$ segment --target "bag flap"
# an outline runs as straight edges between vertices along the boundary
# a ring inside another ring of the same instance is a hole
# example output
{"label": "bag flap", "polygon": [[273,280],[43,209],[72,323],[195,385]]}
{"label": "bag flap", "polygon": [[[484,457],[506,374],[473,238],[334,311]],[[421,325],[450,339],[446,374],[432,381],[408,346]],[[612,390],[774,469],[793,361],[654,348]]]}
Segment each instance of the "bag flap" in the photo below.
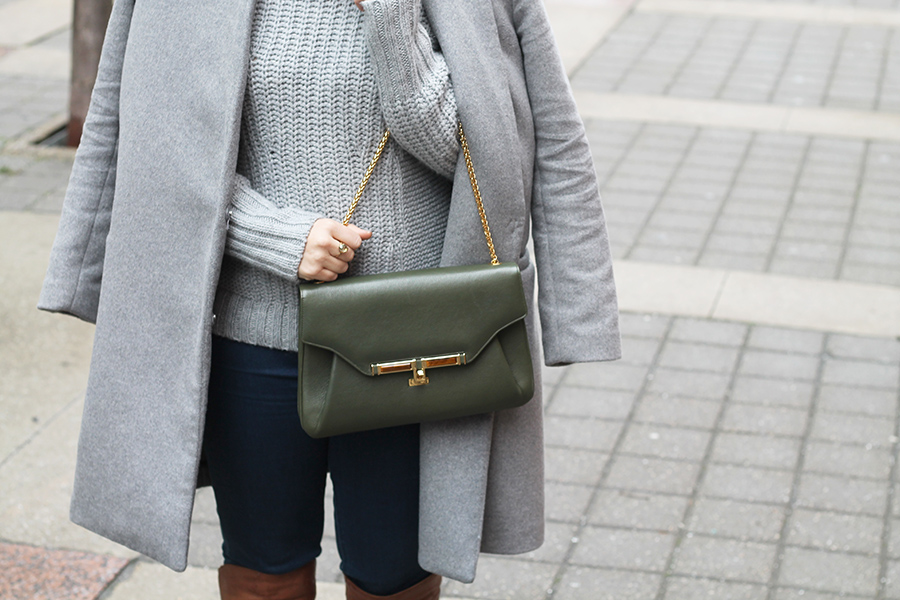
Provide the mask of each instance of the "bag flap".
{"label": "bag flap", "polygon": [[364,374],[371,375],[371,364],[460,353],[465,353],[467,363],[474,360],[487,343],[501,330],[525,317],[527,310],[519,268],[512,262],[495,266],[484,265],[430,269],[354,277],[323,284],[300,284],[299,343],[330,349]]}

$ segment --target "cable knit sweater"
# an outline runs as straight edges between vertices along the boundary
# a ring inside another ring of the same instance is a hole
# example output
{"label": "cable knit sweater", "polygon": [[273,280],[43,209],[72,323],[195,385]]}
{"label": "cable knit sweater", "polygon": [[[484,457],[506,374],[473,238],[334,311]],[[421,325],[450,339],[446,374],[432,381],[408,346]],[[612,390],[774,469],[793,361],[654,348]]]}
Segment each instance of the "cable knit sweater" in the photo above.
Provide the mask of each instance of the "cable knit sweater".
{"label": "cable knit sweater", "polygon": [[318,218],[342,219],[386,127],[393,133],[352,222],[374,233],[352,260],[348,274],[367,274],[437,266],[449,208],[450,182],[457,160],[456,105],[446,65],[421,14],[418,0],[367,0],[361,13],[350,0],[258,0],[255,10],[237,170],[225,254],[214,307],[214,333],[237,341],[286,350],[297,350],[297,271],[310,228]]}

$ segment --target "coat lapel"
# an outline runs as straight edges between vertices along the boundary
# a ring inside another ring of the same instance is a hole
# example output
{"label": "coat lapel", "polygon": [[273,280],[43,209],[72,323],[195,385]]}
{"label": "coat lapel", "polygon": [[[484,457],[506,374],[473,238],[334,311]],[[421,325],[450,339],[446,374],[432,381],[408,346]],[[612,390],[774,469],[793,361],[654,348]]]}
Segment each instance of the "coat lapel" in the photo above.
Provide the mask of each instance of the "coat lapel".
{"label": "coat lapel", "polygon": [[[524,246],[522,226],[526,221],[522,199],[524,195],[519,151],[520,142],[512,116],[515,112],[496,20],[491,2],[484,0],[423,0],[423,4],[450,71],[460,119],[465,129],[496,248],[501,261],[515,261]],[[442,259],[443,266],[487,262],[489,258],[467,174],[460,157],[455,179],[449,219]]]}

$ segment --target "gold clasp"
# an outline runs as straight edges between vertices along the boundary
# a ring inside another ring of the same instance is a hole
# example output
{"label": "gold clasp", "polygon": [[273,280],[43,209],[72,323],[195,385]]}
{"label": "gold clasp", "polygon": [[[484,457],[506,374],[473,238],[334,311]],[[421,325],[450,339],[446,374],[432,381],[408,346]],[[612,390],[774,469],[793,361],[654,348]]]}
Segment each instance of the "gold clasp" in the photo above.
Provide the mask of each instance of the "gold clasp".
{"label": "gold clasp", "polygon": [[424,367],[421,359],[416,361],[413,370],[413,377],[408,380],[408,385],[411,387],[426,385],[430,382],[430,379],[426,376]]}
{"label": "gold clasp", "polygon": [[462,365],[466,364],[466,353],[453,354],[418,358],[405,360],[371,364],[371,373],[376,376],[393,373],[406,372],[412,372],[412,377],[407,381],[410,387],[426,385],[430,382],[425,369]]}

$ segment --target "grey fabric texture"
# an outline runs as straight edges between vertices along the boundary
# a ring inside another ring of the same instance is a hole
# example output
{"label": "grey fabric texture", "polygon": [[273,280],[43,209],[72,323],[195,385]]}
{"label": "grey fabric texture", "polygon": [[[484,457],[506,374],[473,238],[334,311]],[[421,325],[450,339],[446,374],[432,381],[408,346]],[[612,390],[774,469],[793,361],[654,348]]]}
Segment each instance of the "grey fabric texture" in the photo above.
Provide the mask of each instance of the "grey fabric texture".
{"label": "grey fabric texture", "polygon": [[356,254],[348,274],[367,274],[438,266],[449,206],[450,182],[458,153],[456,106],[446,64],[433,46],[418,4],[400,0],[368,0],[363,13],[351,2],[297,2],[293,0],[257,0],[252,24],[249,76],[244,100],[238,166],[223,265],[216,296],[214,333],[234,340],[286,350],[297,350],[297,271],[310,228],[318,218],[342,219],[386,127],[393,133],[352,221],[374,234]]}
{"label": "grey fabric texture", "polygon": [[[253,0],[223,0],[217,3],[139,3],[117,0],[83,145],[79,151],[39,307],[97,321],[72,506],[76,522],[178,569],[184,569],[204,419],[213,309],[233,192],[253,14]],[[500,259],[519,262],[529,292],[535,275],[525,245],[533,233],[546,363],[618,359],[620,351],[612,269],[602,209],[585,136],[539,0],[421,0],[450,74],[459,117],[465,125]],[[424,568],[465,582],[474,579],[478,552],[515,553],[535,549],[544,535],[540,396],[522,408],[463,420],[423,425],[421,447],[420,562]],[[440,262],[446,266],[487,262],[487,253],[463,161],[458,156]]]}

